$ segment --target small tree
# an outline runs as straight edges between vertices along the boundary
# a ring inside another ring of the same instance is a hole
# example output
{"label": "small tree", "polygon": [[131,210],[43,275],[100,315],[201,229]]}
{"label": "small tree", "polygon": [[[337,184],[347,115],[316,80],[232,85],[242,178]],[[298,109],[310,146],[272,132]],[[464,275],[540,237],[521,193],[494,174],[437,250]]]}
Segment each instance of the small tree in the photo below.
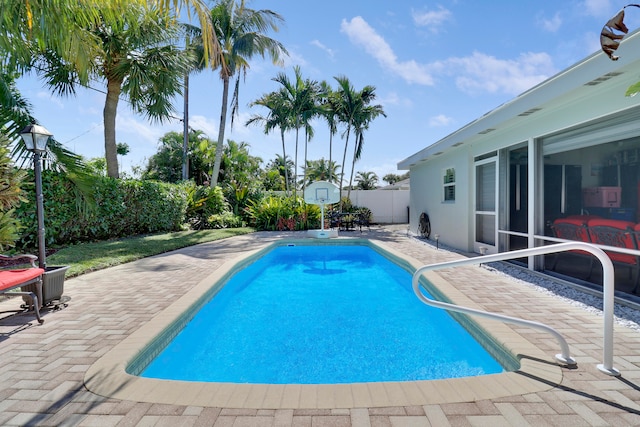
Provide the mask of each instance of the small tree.
{"label": "small tree", "polygon": [[398,182],[409,178],[409,172],[405,173],[405,174],[401,175],[390,173],[385,175],[382,179],[385,182],[389,185],[392,185]]}
{"label": "small tree", "polygon": [[372,190],[377,188],[378,178],[377,174],[373,172],[358,172],[355,178],[355,181],[357,185],[356,188],[362,190]]}

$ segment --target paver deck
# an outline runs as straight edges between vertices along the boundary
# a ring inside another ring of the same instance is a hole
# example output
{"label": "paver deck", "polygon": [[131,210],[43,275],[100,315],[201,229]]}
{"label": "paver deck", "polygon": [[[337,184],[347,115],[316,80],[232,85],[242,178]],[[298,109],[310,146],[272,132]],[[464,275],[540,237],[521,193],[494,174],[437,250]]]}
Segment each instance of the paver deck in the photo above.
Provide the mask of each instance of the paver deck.
{"label": "paver deck", "polygon": [[[0,319],[0,425],[87,426],[390,426],[445,426],[640,425],[640,332],[615,325],[614,365],[623,375],[611,378],[595,368],[602,360],[602,317],[584,310],[484,268],[470,267],[442,270],[438,274],[474,304],[487,310],[547,323],[564,334],[578,363],[577,369],[557,368],[552,358],[558,351],[556,340],[538,331],[507,325],[496,326],[496,330],[507,328],[531,344],[531,353],[523,352],[523,359],[542,370],[512,374],[512,381],[527,392],[492,397],[502,385],[492,380],[476,383],[461,382],[413,387],[384,387],[374,383],[341,390],[328,398],[341,402],[333,407],[320,404],[331,392],[322,387],[312,395],[294,386],[261,397],[263,409],[246,407],[247,398],[232,393],[228,398],[229,404],[216,406],[214,395],[207,403],[197,404],[152,403],[146,396],[153,393],[145,389],[124,399],[94,394],[85,387],[85,376],[106,355],[125,343],[160,313],[232,258],[283,237],[300,237],[301,233],[256,233],[192,247],[69,279],[65,283],[65,293],[71,300],[68,307],[59,311],[45,311],[46,322],[40,327],[30,314]],[[436,249],[400,232],[372,228],[371,232],[342,234],[372,238],[425,264],[456,259],[462,255]],[[0,311],[15,308],[20,302],[15,299],[0,302]],[[206,395],[206,389],[194,385],[193,396]],[[301,401],[316,402],[301,406]]]}

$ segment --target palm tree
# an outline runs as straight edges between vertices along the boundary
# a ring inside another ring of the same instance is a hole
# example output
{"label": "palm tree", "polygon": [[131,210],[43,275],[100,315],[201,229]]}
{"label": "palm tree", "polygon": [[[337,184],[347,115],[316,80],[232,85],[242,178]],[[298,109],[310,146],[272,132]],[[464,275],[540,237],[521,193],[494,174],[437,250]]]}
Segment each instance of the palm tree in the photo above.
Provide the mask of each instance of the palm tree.
{"label": "palm tree", "polygon": [[[116,25],[99,23],[86,30],[101,41],[100,47],[94,68],[90,71],[93,78],[106,80],[107,92],[103,113],[105,154],[108,176],[115,178],[119,177],[115,128],[117,108],[121,94],[127,95],[132,108],[153,120],[162,121],[169,118],[173,110],[172,99],[181,92],[181,79],[188,67],[192,57],[187,52],[181,51],[172,43],[178,34],[178,26],[168,15],[149,8],[138,7],[135,19],[123,19]],[[48,85],[61,94],[72,93],[77,82],[75,69],[55,56],[50,56],[45,53],[41,56],[45,69],[43,78]]]}
{"label": "palm tree", "polygon": [[[229,86],[230,80],[237,71],[242,71],[245,75],[249,67],[249,59],[259,53],[263,58],[267,53],[275,63],[279,63],[280,56],[287,51],[281,43],[262,34],[269,28],[274,31],[278,31],[278,23],[284,21],[281,16],[270,10],[253,10],[245,6],[245,0],[240,0],[238,4],[235,0],[221,0],[211,11],[211,18],[217,39],[221,46],[217,59],[220,77],[223,82],[222,104],[218,138],[216,148],[216,153],[211,182],[211,186],[216,186],[222,157],[228,104]],[[231,110],[232,120],[238,109],[239,74],[233,92]]]}
{"label": "palm tree", "polygon": [[[346,162],[346,158],[350,133],[352,129],[356,139],[353,152],[351,173],[349,183],[349,190],[347,196],[349,198],[353,179],[353,175],[355,167],[355,163],[361,156],[364,140],[364,132],[369,126],[371,121],[380,115],[386,116],[381,105],[369,105],[375,98],[375,87],[370,85],[365,86],[362,90],[357,92],[346,77],[336,77],[339,87],[337,92],[339,100],[338,111],[340,119],[346,126],[346,138],[343,156],[343,166]],[[341,189],[344,177],[344,166],[342,170],[340,186],[341,184]]]}
{"label": "palm tree", "polygon": [[[350,198],[350,194],[352,186],[354,170],[356,161],[360,159],[364,143],[364,131],[368,129],[371,122],[380,115],[386,116],[381,105],[367,105],[366,99],[374,100],[375,96],[374,92],[375,88],[368,86],[360,92],[360,96],[363,101],[361,110],[355,115],[353,123],[355,138],[354,152],[352,159],[352,165],[347,198]],[[372,88],[368,92],[367,88]]]}
{"label": "palm tree", "polygon": [[355,180],[357,184],[357,188],[361,190],[372,190],[377,188],[378,180],[378,176],[373,172],[358,172],[356,176]]}
{"label": "palm tree", "polygon": [[[308,144],[314,136],[314,130],[310,123],[315,117],[322,114],[323,107],[320,103],[321,85],[316,81],[306,79],[304,83],[304,94],[301,115],[301,123],[305,129],[304,163],[306,166],[308,155]],[[304,192],[307,182],[306,175],[306,168],[303,171],[302,191]]]}
{"label": "palm tree", "polygon": [[32,68],[34,45],[42,50],[54,52],[77,70],[79,79],[82,84],[88,83],[101,42],[94,35],[80,30],[102,22],[108,25],[115,25],[125,18],[124,14],[135,13],[135,9],[126,5],[156,7],[159,11],[171,13],[174,18],[179,18],[186,8],[190,18],[193,13],[198,16],[203,35],[205,55],[211,65],[215,66],[216,54],[220,49],[214,34],[206,0],[103,0],[99,2],[92,0],[58,0],[54,2],[47,0],[3,0],[0,10],[0,66],[6,70],[23,72]]}
{"label": "palm tree", "polygon": [[[98,25],[115,26],[138,15],[139,7],[156,5],[160,12],[172,13],[174,18],[179,17],[186,7],[189,17],[194,13],[198,16],[202,30],[204,56],[207,63],[215,69],[217,54],[220,49],[212,29],[209,10],[205,0],[130,0],[126,2],[119,0],[105,0],[97,3],[91,0],[58,0],[54,2],[47,0],[3,0],[0,10],[0,83],[0,105],[9,106],[17,91],[13,93],[2,87],[7,78],[13,80],[34,68],[34,52],[46,52],[52,57],[56,57],[74,71],[77,84],[87,85],[93,76],[103,43],[95,34],[84,30]],[[5,114],[0,114],[0,129],[15,145],[14,153],[26,153],[17,132],[29,124],[38,122],[31,114],[31,107],[21,109],[28,115],[13,111],[9,112],[15,117],[8,119]],[[46,158],[64,169],[78,168],[82,166],[80,157],[64,149],[55,141],[51,141]],[[129,5],[138,7],[125,7]]]}
{"label": "palm tree", "polygon": [[[286,107],[285,102],[280,92],[273,92],[264,95],[257,100],[250,103],[250,107],[257,106],[262,106],[268,110],[267,115],[253,115],[246,123],[246,125],[261,123],[264,125],[264,133],[267,134],[277,128],[280,130],[283,154],[281,159],[287,159],[285,141],[284,135],[287,130],[291,128],[289,111]],[[286,193],[289,194],[290,188],[290,176],[288,176],[289,167],[285,167],[284,170],[285,175]]]}
{"label": "palm tree", "polygon": [[[320,106],[319,113],[327,122],[330,134],[329,137],[329,164],[333,164],[332,154],[333,137],[337,132],[339,101],[337,95],[326,81],[322,81],[320,84],[319,100]],[[334,182],[337,181],[337,176],[331,178],[330,182]]]}
{"label": "palm tree", "polygon": [[323,158],[319,160],[310,160],[306,161],[305,172],[305,176],[306,184],[310,184],[316,181],[323,181],[334,182],[337,178],[337,171],[340,166],[332,161],[328,161]]}
{"label": "palm tree", "polygon": [[[3,106],[0,110],[0,137],[4,137],[9,141],[19,141],[13,145],[11,157],[16,160],[19,166],[23,166],[31,157],[20,137],[20,131],[29,124],[38,123],[37,119],[33,116],[31,104],[20,94],[15,85],[15,80],[8,74],[0,74],[0,98]],[[71,180],[80,186],[85,174],[82,170],[84,166],[81,156],[71,152],[63,147],[59,142],[52,137],[47,145],[47,154],[42,158],[57,170],[74,172]]]}
{"label": "palm tree", "polygon": [[[280,72],[273,80],[281,85],[278,95],[281,100],[282,107],[287,113],[289,117],[290,129],[295,129],[295,153],[294,157],[295,169],[297,175],[298,165],[299,130],[303,126],[305,130],[305,162],[306,160],[306,145],[309,139],[313,134],[313,130],[310,124],[311,118],[315,115],[317,110],[316,103],[316,94],[318,91],[318,86],[317,82],[303,79],[300,67],[295,65],[294,70],[294,81],[291,81],[285,73]],[[294,195],[297,193],[294,187]]]}
{"label": "palm tree", "polygon": [[267,170],[274,169],[278,171],[279,175],[281,175],[285,183],[285,188],[289,188],[292,183],[291,182],[294,175],[293,173],[294,163],[288,156],[286,158],[277,154],[276,154],[274,159],[269,162],[266,167]]}
{"label": "palm tree", "polygon": [[336,91],[337,103],[337,113],[340,120],[346,127],[344,135],[346,134],[342,163],[343,167],[341,173],[339,185],[340,187],[340,193],[341,195],[344,181],[344,175],[349,139],[354,117],[358,108],[358,100],[356,90],[351,84],[347,77],[343,76],[338,77],[334,77],[338,83],[338,90]]}
{"label": "palm tree", "polygon": [[[202,71],[207,65],[205,61],[205,54],[204,45],[202,42],[202,33],[199,28],[192,25],[183,23],[181,25],[184,32],[185,40],[185,51],[191,52],[194,60],[191,68],[185,72],[183,86],[183,130],[182,153],[182,179],[187,180],[189,176],[189,150],[190,146],[189,139],[190,130],[189,121],[189,77],[192,72]],[[193,42],[195,38],[196,42]]]}

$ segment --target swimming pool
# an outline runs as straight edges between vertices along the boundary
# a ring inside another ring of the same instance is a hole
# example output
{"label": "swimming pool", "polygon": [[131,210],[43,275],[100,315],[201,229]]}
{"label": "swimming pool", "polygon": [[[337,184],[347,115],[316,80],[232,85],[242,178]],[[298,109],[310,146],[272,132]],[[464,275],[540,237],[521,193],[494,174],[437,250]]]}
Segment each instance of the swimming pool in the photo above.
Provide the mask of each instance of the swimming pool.
{"label": "swimming pool", "polygon": [[[473,376],[503,372],[504,368],[457,322],[444,311],[423,305],[412,293],[410,273],[367,245],[345,244],[298,245],[285,244],[277,246],[231,276],[220,290],[140,373],[141,377],[193,381],[282,384],[313,384],[427,380]],[[502,353],[491,347],[492,354]],[[502,361],[510,358],[502,354]]]}
{"label": "swimming pool", "polygon": [[[257,233],[202,245],[130,264],[131,271],[166,271],[155,281],[149,281],[149,275],[133,276],[128,284],[131,297],[140,302],[140,309],[152,316],[90,365],[84,376],[84,386],[92,393],[112,399],[163,404],[218,408],[269,409],[337,409],[424,405],[467,402],[528,394],[552,389],[562,382],[563,373],[560,367],[548,358],[549,349],[544,350],[508,325],[482,318],[474,318],[474,324],[464,324],[468,329],[477,331],[474,335],[489,343],[485,348],[497,348],[499,353],[505,353],[513,365],[503,373],[438,380],[337,384],[261,384],[162,380],[138,376],[152,359],[167,345],[192,317],[231,276],[276,245],[308,243],[312,239],[284,236],[280,233]],[[336,239],[336,243],[368,245],[408,270],[413,271],[433,259],[432,250],[408,239],[383,237]],[[476,294],[467,294],[448,278],[449,271],[426,273],[428,290],[442,300],[469,307],[484,308],[474,299]],[[482,299],[501,291],[503,284],[496,282],[486,282],[485,272],[478,271],[479,279],[490,291],[477,290]],[[183,295],[163,292],[165,279],[185,283]],[[190,268],[193,264],[211,268],[210,273]],[[473,277],[475,270],[463,268],[463,276]],[[152,305],[145,303],[154,298],[157,302]],[[185,280],[185,273],[193,280]]]}

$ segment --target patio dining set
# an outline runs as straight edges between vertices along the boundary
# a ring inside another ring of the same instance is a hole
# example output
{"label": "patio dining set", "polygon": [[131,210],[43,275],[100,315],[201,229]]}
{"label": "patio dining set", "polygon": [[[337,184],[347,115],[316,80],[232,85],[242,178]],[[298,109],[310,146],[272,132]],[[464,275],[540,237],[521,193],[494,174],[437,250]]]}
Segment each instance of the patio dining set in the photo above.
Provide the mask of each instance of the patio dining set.
{"label": "patio dining set", "polygon": [[370,214],[365,212],[331,212],[329,215],[329,226],[332,230],[336,228],[342,231],[353,231],[357,228],[362,232],[363,227],[370,229],[371,224],[370,221]]}

